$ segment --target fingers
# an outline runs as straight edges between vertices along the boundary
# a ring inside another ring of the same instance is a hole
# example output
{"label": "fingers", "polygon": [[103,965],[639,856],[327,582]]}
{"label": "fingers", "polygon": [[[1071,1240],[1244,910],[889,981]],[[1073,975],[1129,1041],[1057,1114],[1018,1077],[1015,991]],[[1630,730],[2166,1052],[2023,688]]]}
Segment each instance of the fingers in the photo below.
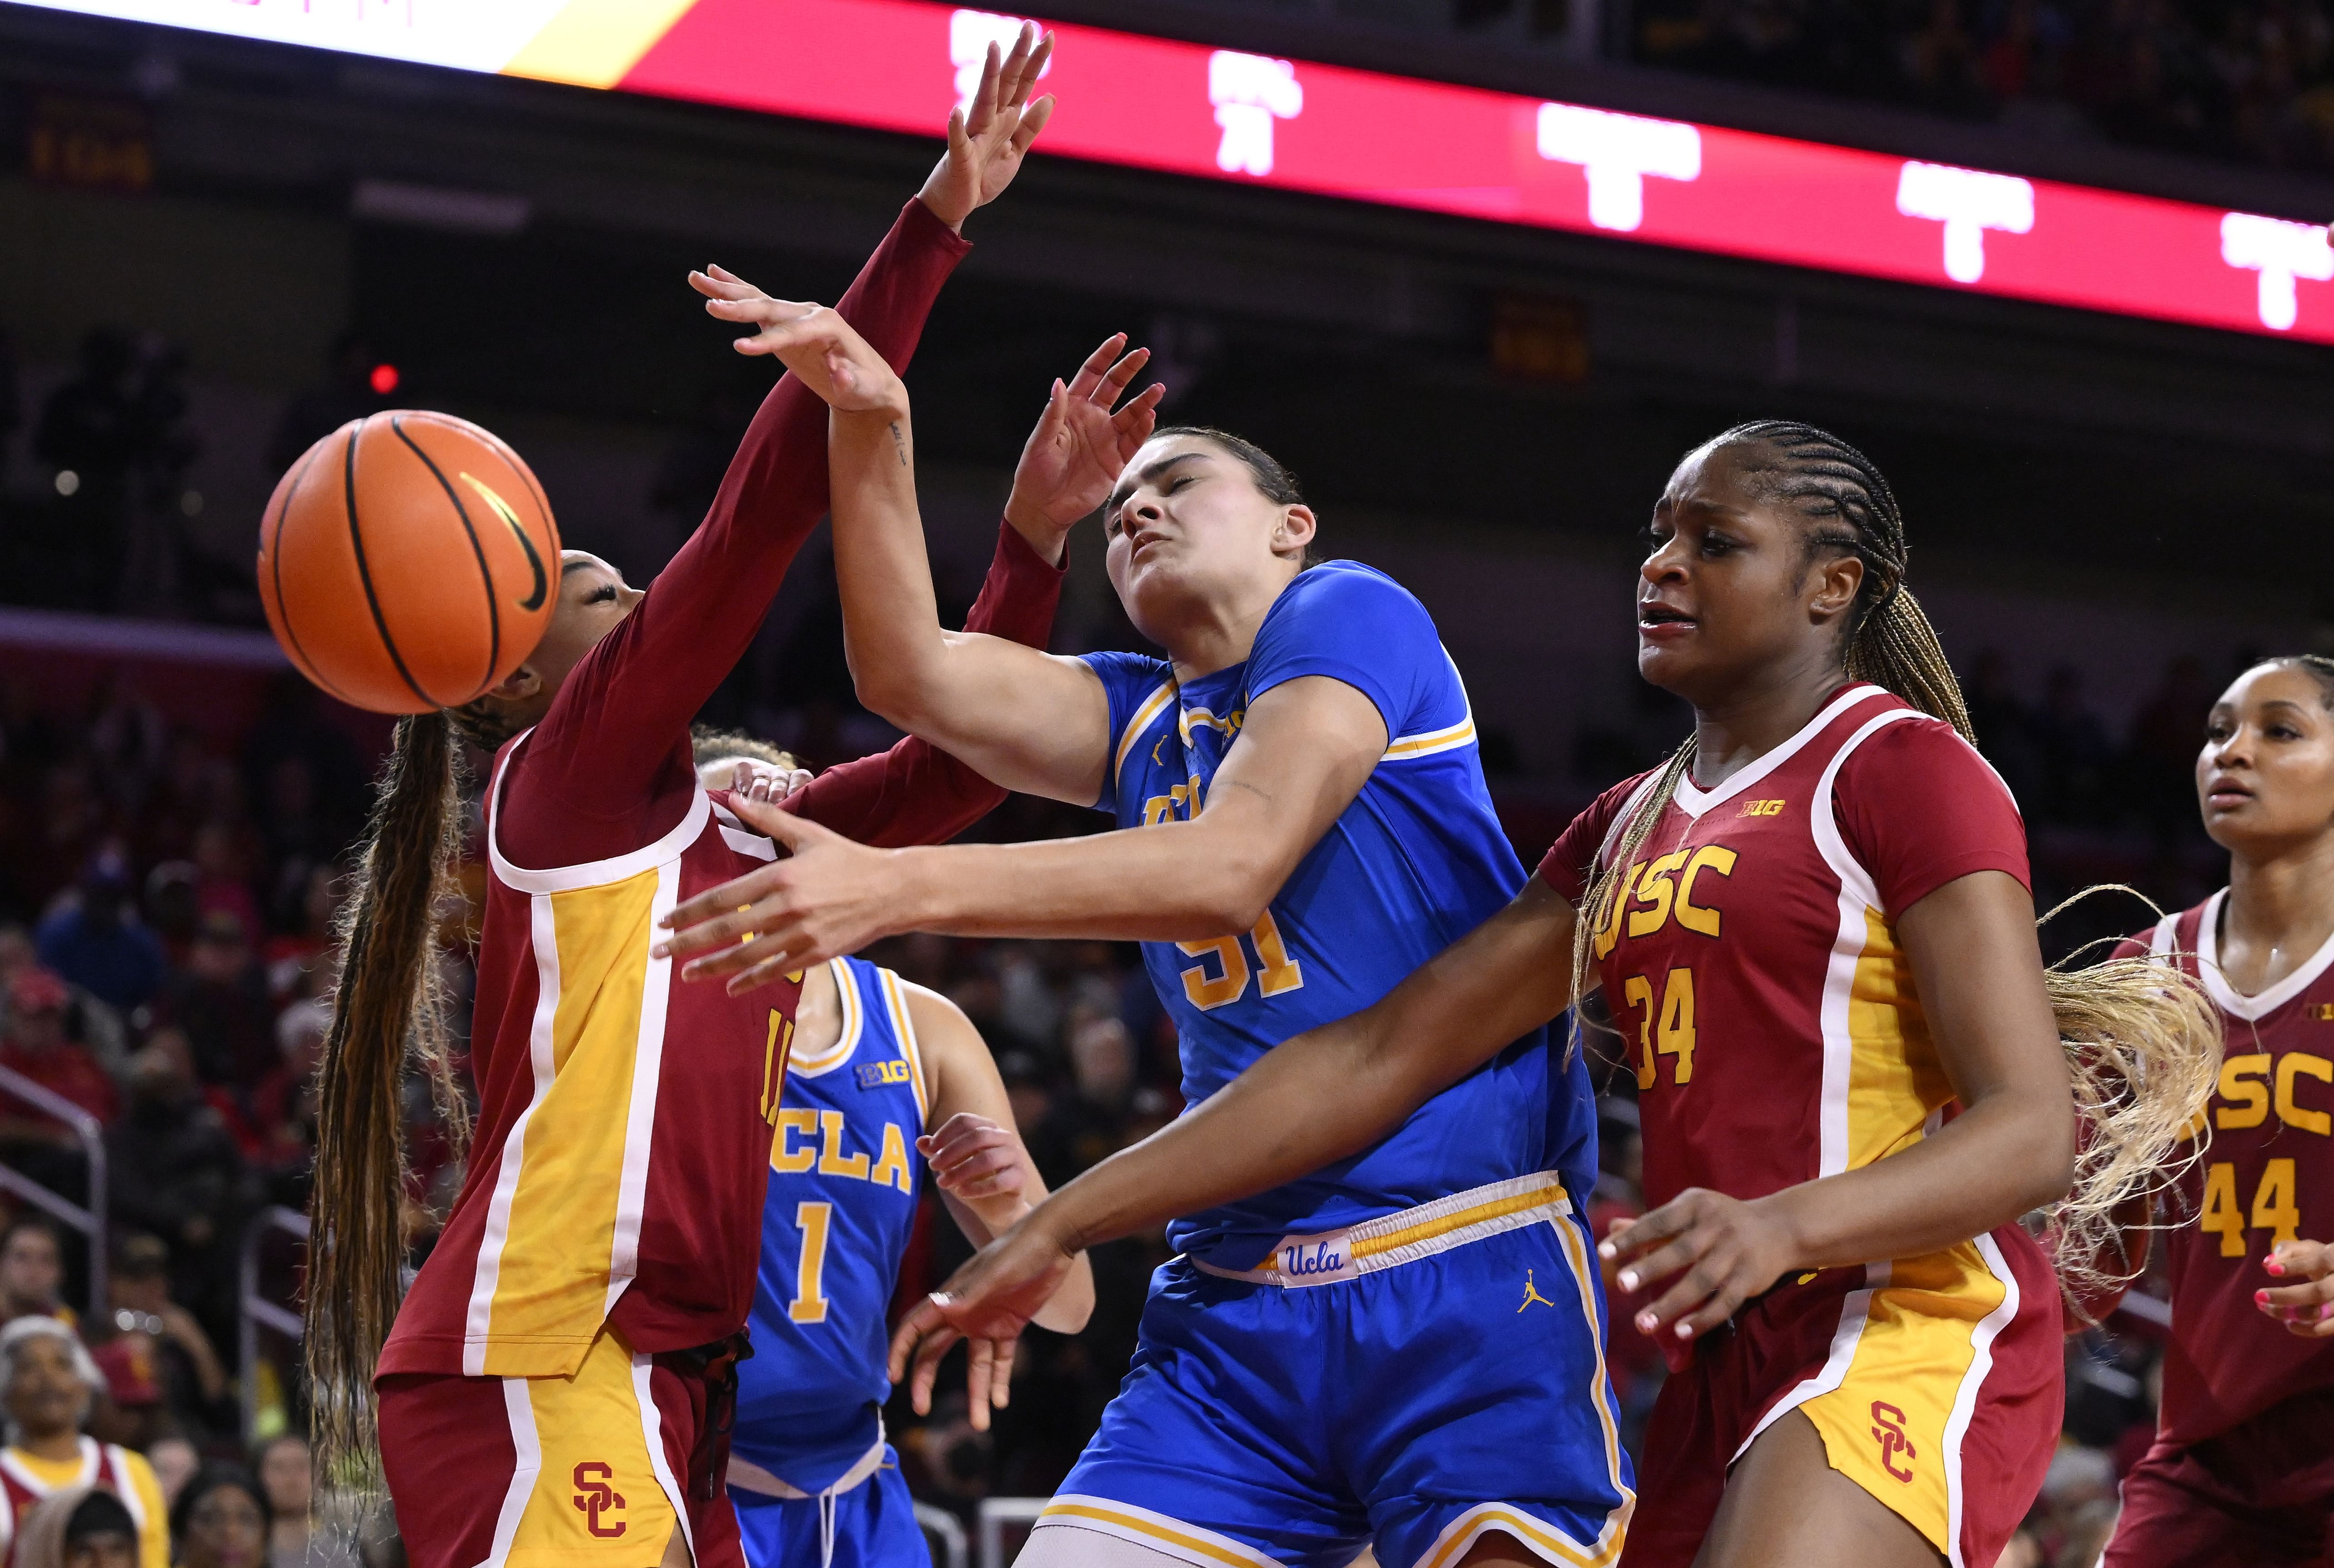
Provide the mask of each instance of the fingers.
{"label": "fingers", "polygon": [[990,1427],[991,1371],[994,1360],[993,1342],[976,1338],[968,1342],[967,1385],[969,1419],[975,1431],[986,1431]]}
{"label": "fingers", "polygon": [[1149,348],[1137,348],[1127,353],[1110,368],[1102,380],[1093,399],[1106,409],[1114,405],[1128,385],[1152,356]]}
{"label": "fingers", "polygon": [[1035,23],[1025,23],[1017,37],[1012,53],[1008,57],[1000,76],[1000,95],[1005,108],[1018,111],[1027,103],[1029,93],[1044,70],[1054,42],[1050,34],[1039,37]]}
{"label": "fingers", "polygon": [[747,284],[716,265],[705,272],[692,271],[688,274],[689,284],[698,292],[709,297],[727,300],[738,300],[764,297],[761,291]]}
{"label": "fingers", "polygon": [[1673,1212],[1673,1206],[1665,1206],[1652,1214],[1632,1221],[1615,1222],[1598,1248],[1599,1258],[1613,1264],[1624,1263],[1651,1249],[1683,1227],[1683,1217]]}
{"label": "fingers", "polygon": [[[1018,123],[1008,140],[1011,150],[1016,157],[1025,154],[1050,120],[1056,106],[1056,99],[1049,93],[1023,111]],[[1050,50],[1050,37],[1046,45]]]}
{"label": "fingers", "polygon": [[2308,1240],[2297,1240],[2277,1244],[2262,1265],[2269,1274],[2281,1279],[2322,1279],[2334,1273],[2334,1248],[2323,1243]]}
{"label": "fingers", "polygon": [[966,108],[966,124],[969,136],[977,140],[987,131],[995,118],[998,102],[998,90],[1002,63],[998,44],[992,42],[987,47],[981,77]]}
{"label": "fingers", "polygon": [[962,1336],[952,1327],[942,1324],[925,1338],[916,1350],[911,1386],[911,1407],[921,1415],[929,1415],[931,1408],[931,1396],[942,1359]]}
{"label": "fingers", "polygon": [[906,1380],[911,1355],[921,1339],[933,1333],[948,1331],[948,1324],[934,1298],[929,1295],[915,1303],[902,1317],[892,1336],[886,1376],[895,1384]]}
{"label": "fingers", "polygon": [[1090,399],[1129,340],[1125,332],[1117,332],[1107,339],[1084,361],[1068,385],[1069,395],[1076,398]]}
{"label": "fingers", "polygon": [[1157,410],[1167,390],[1162,383],[1153,383],[1113,416],[1113,425],[1119,437],[1119,454],[1122,461],[1131,457],[1150,437],[1156,424]]}

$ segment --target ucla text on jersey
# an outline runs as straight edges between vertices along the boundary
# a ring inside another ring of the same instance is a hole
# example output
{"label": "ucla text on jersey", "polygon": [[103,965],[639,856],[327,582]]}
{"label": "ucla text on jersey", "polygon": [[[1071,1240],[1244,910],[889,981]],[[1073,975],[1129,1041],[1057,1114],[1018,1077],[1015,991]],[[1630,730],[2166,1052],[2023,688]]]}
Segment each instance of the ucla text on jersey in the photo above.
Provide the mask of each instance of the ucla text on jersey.
{"label": "ucla text on jersey", "polygon": [[[1119,652],[1086,656],[1108,691],[1114,746],[1098,806],[1124,828],[1191,819],[1202,810],[1213,778],[1258,697],[1291,678],[1326,676],[1359,689],[1382,714],[1389,745],[1362,792],[1301,861],[1252,929],[1201,941],[1143,944],[1148,976],[1178,1026],[1186,1099],[1195,1103],[1221,1088],[1265,1051],[1303,1030],[1367,1007],[1413,970],[1501,908],[1523,884],[1524,871],[1500,828],[1484,781],[1464,687],[1423,604],[1384,574],[1354,562],[1332,562],[1307,570],[1274,601],[1244,662],[1180,686],[1165,660]],[[1170,1236],[1191,1256],[1238,1270],[1255,1266],[1285,1234],[1330,1229],[1553,1166],[1578,1193],[1594,1182],[1594,1132],[1584,1072],[1553,1083],[1545,1031],[1537,1031],[1420,1109],[1380,1145],[1272,1192],[1181,1220]]]}

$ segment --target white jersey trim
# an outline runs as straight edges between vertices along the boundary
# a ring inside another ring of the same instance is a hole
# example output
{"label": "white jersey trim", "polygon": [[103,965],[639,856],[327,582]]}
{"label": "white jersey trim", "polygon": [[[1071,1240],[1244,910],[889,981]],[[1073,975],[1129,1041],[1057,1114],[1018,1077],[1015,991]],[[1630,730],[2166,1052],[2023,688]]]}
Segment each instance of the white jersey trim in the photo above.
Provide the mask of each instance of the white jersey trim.
{"label": "white jersey trim", "polygon": [[529,1031],[529,1057],[533,1083],[528,1103],[513,1122],[501,1149],[496,1179],[483,1227],[466,1316],[463,1357],[464,1376],[484,1376],[501,1259],[508,1237],[512,1207],[520,1178],[526,1134],[534,1112],[546,1096],[555,1078],[555,1024],[560,996],[560,972],[553,904],[549,893],[536,893],[530,897],[531,946],[536,965],[538,993]]}
{"label": "white jersey trim", "polygon": [[[609,1280],[603,1314],[612,1311],[637,1274],[639,1239],[643,1220],[671,985],[670,957],[657,957],[648,934],[641,939],[650,941],[627,1111],[627,1124],[615,1214]],[[651,935],[678,902],[679,862],[671,860],[660,866],[648,921]]]}
{"label": "white jersey trim", "polygon": [[1706,791],[1694,784],[1690,766],[1679,779],[1673,797],[1679,807],[1693,819],[1749,790],[1797,755],[1836,718],[1854,706],[1874,697],[1889,695],[1877,686],[1859,682],[1846,688],[1788,740],[1745,765],[1719,784]]}
{"label": "white jersey trim", "polygon": [[918,1040],[903,985],[896,974],[889,970],[877,967],[874,971],[904,1057],[910,1063],[912,1084],[921,1126],[929,1127],[931,1113],[930,1089]]}
{"label": "white jersey trim", "polygon": [[497,766],[488,792],[487,848],[495,876],[515,890],[531,894],[546,894],[577,890],[622,881],[679,857],[702,832],[713,811],[709,795],[692,775],[692,800],[680,822],[650,844],[619,856],[566,867],[538,870],[519,867],[504,857],[498,844],[499,800],[508,765],[533,731],[529,730],[513,743]]}
{"label": "white jersey trim", "polygon": [[[2016,1276],[1991,1235],[1973,1236],[1972,1243],[1991,1274],[2003,1285],[2003,1300],[1979,1322],[1972,1334],[1972,1362],[1960,1385],[1944,1429],[1944,1468],[1948,1496],[1947,1542],[1950,1568],[1968,1568],[1961,1547],[1964,1501],[1963,1447],[1982,1386],[1992,1367],[1992,1346],[2001,1331],[2017,1315],[2021,1297]],[[1972,1568],[1992,1568],[1992,1564],[1976,1564]]]}
{"label": "white jersey trim", "polygon": [[835,1043],[814,1056],[793,1055],[788,1067],[788,1077],[818,1078],[834,1071],[853,1059],[863,1029],[864,1009],[855,979],[845,958],[837,957],[827,964],[836,987],[840,1025]]}
{"label": "white jersey trim", "polygon": [[2243,1022],[2259,1022],[2303,993],[2334,965],[2334,934],[2286,977],[2252,996],[2237,992],[2228,982],[2221,963],[2220,917],[2229,890],[2225,887],[2213,895],[2201,909],[2196,945],[2199,974],[2208,996],[2223,1011]]}
{"label": "white jersey trim", "polygon": [[1857,966],[1863,958],[1868,933],[1867,910],[1878,908],[1879,897],[1874,879],[1847,847],[1835,818],[1834,786],[1844,763],[1868,736],[1890,723],[1924,717],[1912,708],[1895,708],[1873,717],[1847,738],[1827,765],[1809,806],[1809,826],[1817,849],[1838,880],[1838,923],[1826,972],[1819,1013],[1824,1061],[1819,1112],[1819,1178],[1844,1172],[1848,1154],[1848,1105],[1853,1062],[1853,1044],[1849,1018]]}

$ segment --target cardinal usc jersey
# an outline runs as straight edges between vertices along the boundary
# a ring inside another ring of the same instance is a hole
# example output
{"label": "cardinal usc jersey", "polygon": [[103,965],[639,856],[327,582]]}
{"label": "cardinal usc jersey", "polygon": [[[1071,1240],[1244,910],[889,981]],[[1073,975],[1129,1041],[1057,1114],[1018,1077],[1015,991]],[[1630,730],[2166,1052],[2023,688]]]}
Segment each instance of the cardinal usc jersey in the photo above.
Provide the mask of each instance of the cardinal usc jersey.
{"label": "cardinal usc jersey", "polygon": [[2282,980],[2252,997],[2233,991],[2218,963],[2225,889],[2197,907],[2165,919],[2147,936],[2126,945],[2117,956],[2153,955],[2195,976],[2223,1016],[2223,1060],[2217,1091],[2205,1114],[2209,1139],[2201,1159],[2182,1178],[2178,1224],[2165,1240],[2172,1289],[2173,1335],[2165,1354],[2159,1428],[2166,1442],[2194,1444],[2211,1438],[2291,1398],[2334,1387],[2334,1342],[2294,1337],[2254,1306],[2253,1292],[2281,1284],[2262,1267],[2274,1244],[2295,1239],[2334,1240],[2334,938]]}
{"label": "cardinal usc jersey", "polygon": [[[2012,798],[1993,771],[1953,729],[1872,685],[1846,688],[1793,737],[1709,791],[1684,778],[1624,875],[1625,894],[1595,939],[1594,958],[1640,1085],[1646,1198],[1655,1207],[1696,1186],[1747,1199],[1867,1164],[1920,1140],[1952,1101],[1892,920],[1946,881],[1990,869],[2029,881],[2022,823]],[[1608,790],[1564,832],[1539,869],[1549,884],[1577,903],[1631,804],[1654,784],[1651,774]]]}
{"label": "cardinal usc jersey", "polygon": [[[1942,1125],[1954,1097],[1931,1038],[1894,922],[1920,899],[1960,876],[1995,870],[2027,882],[2023,827],[1999,776],[1953,730],[1876,687],[1847,687],[1791,738],[1710,790],[1683,780],[1621,874],[1622,893],[1592,946],[1607,1002],[1638,1076],[1646,1198],[1657,1206],[1696,1186],[1746,1199],[1868,1165],[1914,1145]],[[1955,1568],[1992,1563],[2033,1497],[2059,1429],[2061,1402],[2059,1308],[2040,1246],[2014,1224],[1933,1253],[1786,1277],[1698,1347],[1688,1371],[1665,1383],[1649,1427],[1630,1560],[1660,1568],[1693,1562],[1728,1467],[1784,1411],[1799,1410],[1818,1430],[1832,1465],[1918,1528]],[[1539,873],[1576,903],[1650,777],[1609,791],[1567,830]]]}
{"label": "cardinal usc jersey", "polygon": [[500,1377],[573,1376],[605,1322],[612,1321],[632,1350],[646,1355],[704,1344],[737,1332],[750,1305],[766,1172],[800,980],[733,998],[719,984],[683,985],[671,960],[651,956],[657,922],[678,904],[761,865],[776,853],[767,839],[744,831],[699,789],[679,825],[632,854],[572,867],[530,871],[505,859],[496,832],[504,773],[525,736],[508,746],[488,792],[488,884],[474,1036],[482,1108],[469,1170],[443,1236],[417,1276],[381,1359],[381,1373],[447,1372]]}

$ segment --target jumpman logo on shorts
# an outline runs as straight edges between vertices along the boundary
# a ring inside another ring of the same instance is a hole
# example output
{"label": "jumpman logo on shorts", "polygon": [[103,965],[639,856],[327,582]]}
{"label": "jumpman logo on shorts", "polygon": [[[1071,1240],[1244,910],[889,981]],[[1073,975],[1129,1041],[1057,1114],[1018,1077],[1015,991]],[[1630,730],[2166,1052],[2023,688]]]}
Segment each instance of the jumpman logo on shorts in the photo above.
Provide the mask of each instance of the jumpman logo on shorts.
{"label": "jumpman logo on shorts", "polygon": [[1556,1303],[1542,1295],[1537,1291],[1532,1269],[1528,1269],[1526,1295],[1517,1310],[1520,1313],[1535,1303],[1554,1307]]}

